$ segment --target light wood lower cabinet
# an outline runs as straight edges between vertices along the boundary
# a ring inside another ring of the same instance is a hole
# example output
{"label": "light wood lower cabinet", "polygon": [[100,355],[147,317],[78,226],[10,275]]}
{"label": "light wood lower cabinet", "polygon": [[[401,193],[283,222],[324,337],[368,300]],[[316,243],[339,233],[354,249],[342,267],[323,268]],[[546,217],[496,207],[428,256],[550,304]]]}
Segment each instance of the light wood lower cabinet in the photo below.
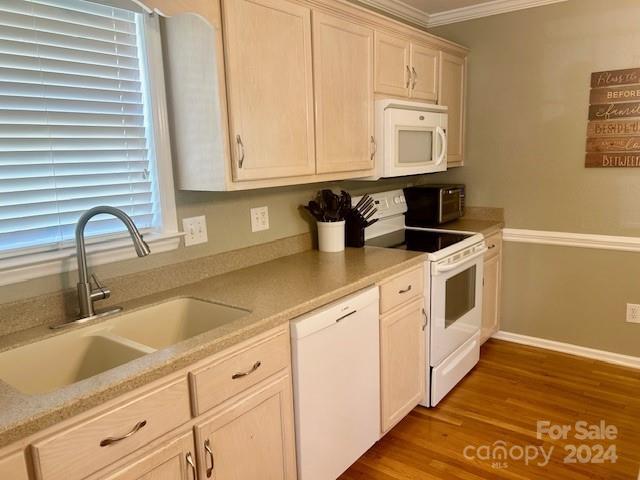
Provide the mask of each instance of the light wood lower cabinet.
{"label": "light wood lower cabinet", "polygon": [[162,445],[154,446],[150,452],[140,452],[136,459],[132,459],[130,464],[110,474],[98,477],[104,480],[197,480],[197,470],[193,434],[189,432],[171,440],[166,441]]}
{"label": "light wood lower cabinet", "polygon": [[483,293],[483,305],[481,335],[481,342],[485,342],[495,333],[499,330],[500,322],[502,275],[501,271],[502,263],[502,251],[501,253],[502,234],[499,233],[487,238],[486,241],[489,249],[485,255],[484,266]]}
{"label": "light wood lower cabinet", "polygon": [[251,180],[306,175],[315,173],[313,84],[311,38],[311,9],[285,0],[223,0],[223,13],[229,117],[233,180]]}
{"label": "light wood lower cabinet", "polygon": [[[424,399],[427,390],[426,379],[428,336],[428,314],[425,307],[423,292],[424,287],[423,279],[425,270],[421,267],[395,276],[380,284],[380,304],[392,308],[380,309],[385,312],[380,318],[380,359],[381,381],[381,434],[386,433]],[[404,295],[414,294],[405,299]]]}
{"label": "light wood lower cabinet", "polygon": [[195,426],[196,441],[198,446],[198,462],[201,479],[240,480],[250,479],[277,480],[285,479],[292,480],[296,478],[295,447],[292,404],[291,381],[288,373],[274,377],[217,409]]}
{"label": "light wood lower cabinet", "polygon": [[465,123],[466,75],[467,56],[459,56],[444,52],[440,53],[440,73],[438,103],[448,107],[447,150],[447,167],[464,166]]}
{"label": "light wood lower cabinet", "polygon": [[373,30],[349,21],[323,13],[313,12],[313,46],[316,112],[316,127],[317,173],[347,172],[354,171],[371,170],[374,165],[375,144],[374,133],[373,62]]}
{"label": "light wood lower cabinet", "polygon": [[0,479],[15,480],[29,480],[29,477],[23,452],[20,451],[0,459]]}

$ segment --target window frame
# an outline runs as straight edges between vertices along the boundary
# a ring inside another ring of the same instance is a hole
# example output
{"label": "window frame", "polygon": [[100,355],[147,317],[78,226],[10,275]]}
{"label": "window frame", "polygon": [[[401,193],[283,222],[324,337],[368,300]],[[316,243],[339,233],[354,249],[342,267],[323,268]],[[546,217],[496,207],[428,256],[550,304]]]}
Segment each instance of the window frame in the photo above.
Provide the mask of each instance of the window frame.
{"label": "window frame", "polygon": [[[145,241],[150,245],[152,254],[176,250],[180,245],[183,234],[178,228],[168,116],[160,23],[157,13],[137,13],[142,16],[142,21],[137,22],[139,38],[144,51],[143,59],[145,63],[144,73],[145,99],[144,105],[150,131],[149,138],[150,144],[149,150],[153,155],[155,181],[153,194],[156,204],[159,208],[159,218],[154,223],[160,226],[158,231],[143,232]],[[77,269],[75,240],[68,240],[60,243],[17,249],[0,253],[0,286],[13,284],[44,276],[63,273]],[[86,248],[89,265],[97,265],[110,263],[136,257],[135,250],[127,232],[94,236],[86,238]]]}

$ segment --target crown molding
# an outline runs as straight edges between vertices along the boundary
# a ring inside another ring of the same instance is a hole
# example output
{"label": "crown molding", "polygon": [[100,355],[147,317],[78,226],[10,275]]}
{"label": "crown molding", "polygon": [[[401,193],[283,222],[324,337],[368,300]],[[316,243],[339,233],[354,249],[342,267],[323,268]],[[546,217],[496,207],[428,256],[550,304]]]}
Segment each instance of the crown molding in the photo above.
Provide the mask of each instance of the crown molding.
{"label": "crown molding", "polygon": [[423,11],[411,6],[400,0],[358,0],[358,3],[365,5],[407,21],[413,24],[421,26],[425,28],[429,26],[429,14]]}
{"label": "crown molding", "polygon": [[358,2],[417,25],[428,28],[505,13],[568,1],[566,0],[491,0],[481,4],[429,14],[407,4],[401,0],[358,0]]}
{"label": "crown molding", "polygon": [[568,0],[493,0],[480,4],[436,13],[429,15],[428,27],[432,27],[474,19],[510,12],[563,2]]}

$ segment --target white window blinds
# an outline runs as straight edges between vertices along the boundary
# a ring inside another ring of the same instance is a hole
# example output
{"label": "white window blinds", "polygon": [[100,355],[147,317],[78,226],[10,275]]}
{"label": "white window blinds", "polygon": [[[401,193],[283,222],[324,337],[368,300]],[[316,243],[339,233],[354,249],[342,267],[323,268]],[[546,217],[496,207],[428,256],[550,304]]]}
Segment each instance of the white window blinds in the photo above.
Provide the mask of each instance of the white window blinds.
{"label": "white window blinds", "polygon": [[[154,174],[150,151],[149,123],[145,112],[144,55],[135,13],[79,0],[0,0],[0,252],[14,249],[62,242],[73,238],[75,223],[82,212],[96,205],[109,205],[120,208],[130,215],[140,229],[152,227],[158,214],[154,199]],[[123,229],[122,223],[105,215],[90,222],[86,232],[91,235],[114,233]]]}

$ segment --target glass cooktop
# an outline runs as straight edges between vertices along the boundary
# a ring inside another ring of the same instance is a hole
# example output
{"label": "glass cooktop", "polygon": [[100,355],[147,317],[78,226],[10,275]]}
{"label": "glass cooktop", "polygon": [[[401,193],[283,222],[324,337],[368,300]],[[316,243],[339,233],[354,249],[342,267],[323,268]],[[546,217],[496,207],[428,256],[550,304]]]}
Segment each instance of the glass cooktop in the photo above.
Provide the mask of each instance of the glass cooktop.
{"label": "glass cooktop", "polygon": [[404,229],[399,230],[367,240],[364,245],[381,247],[402,249],[432,253],[445,248],[472,236],[471,234],[461,233],[455,233],[439,231],[431,231]]}

